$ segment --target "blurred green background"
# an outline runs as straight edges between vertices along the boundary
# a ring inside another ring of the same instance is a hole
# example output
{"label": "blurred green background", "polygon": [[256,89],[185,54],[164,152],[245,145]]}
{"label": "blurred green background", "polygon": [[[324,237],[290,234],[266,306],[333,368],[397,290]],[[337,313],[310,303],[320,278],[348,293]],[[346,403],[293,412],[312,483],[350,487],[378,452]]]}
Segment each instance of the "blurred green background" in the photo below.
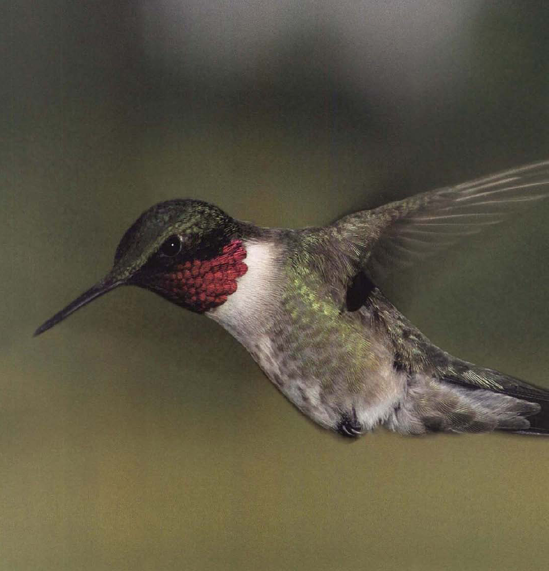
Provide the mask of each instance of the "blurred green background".
{"label": "blurred green background", "polygon": [[[269,384],[242,347],[210,320],[187,313],[144,291],[130,288],[114,291],[38,339],[30,337],[37,326],[108,271],[118,239],[138,215],[155,202],[176,197],[194,197],[215,202],[234,216],[264,225],[295,227],[326,223],[345,213],[549,156],[549,6],[545,3],[403,0],[355,1],[145,0],[130,2],[13,1],[1,5],[0,210],[3,277],[0,283],[0,569],[11,570],[403,570],[498,570],[545,569],[549,555],[548,440],[502,435],[406,438],[378,431],[351,445],[311,425]],[[542,204],[448,253],[381,284],[393,300],[436,344],[468,360],[500,369],[549,388],[547,258],[549,204]]]}

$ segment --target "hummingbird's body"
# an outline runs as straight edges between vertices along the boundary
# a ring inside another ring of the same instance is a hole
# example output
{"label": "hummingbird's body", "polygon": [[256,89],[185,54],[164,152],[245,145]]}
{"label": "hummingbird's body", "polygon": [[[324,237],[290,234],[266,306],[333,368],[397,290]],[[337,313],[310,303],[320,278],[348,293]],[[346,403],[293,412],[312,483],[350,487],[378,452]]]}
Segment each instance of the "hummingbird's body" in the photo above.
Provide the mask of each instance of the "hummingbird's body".
{"label": "hummingbird's body", "polygon": [[[360,422],[366,430],[388,415],[400,398],[405,382],[404,375],[393,368],[393,354],[385,336],[374,328],[371,312],[365,308],[352,312],[343,310],[345,303],[345,277],[339,272],[337,260],[318,259],[325,267],[314,267],[314,251],[306,244],[308,230],[256,238],[246,244],[248,272],[241,278],[237,292],[222,305],[208,314],[232,333],[248,350],[274,384],[305,414],[322,426],[336,430],[344,423],[350,424],[360,412]],[[325,280],[324,269],[331,273],[330,281]],[[308,258],[313,264],[304,262]]]}
{"label": "hummingbird's body", "polygon": [[[399,432],[419,434],[436,430],[487,432],[496,428],[528,429],[528,421],[518,413],[536,413],[540,406],[487,390],[468,390],[451,383],[452,366],[471,373],[482,370],[450,356],[433,345],[365,278],[361,280],[358,294],[360,306],[349,312],[348,282],[354,278],[333,250],[334,259],[327,258],[321,241],[309,247],[307,234],[317,237],[324,231],[318,229],[278,234],[269,231],[245,243],[248,271],[239,281],[239,288],[224,304],[207,313],[243,344],[273,383],[305,414],[318,424],[347,436],[357,436],[381,424]],[[485,370],[486,381],[507,378],[502,374]],[[316,259],[315,248],[323,252]]]}
{"label": "hummingbird's body", "polygon": [[95,297],[122,284],[142,286],[189,310],[206,314],[227,329],[249,352],[279,390],[315,423],[346,436],[357,436],[381,424],[400,433],[421,434],[434,431],[480,432],[498,429],[539,434],[549,432],[549,392],[493,370],[481,368],[451,356],[432,344],[386,299],[375,283],[380,275],[415,254],[418,248],[439,247],[500,218],[500,207],[542,197],[538,190],[547,186],[547,163],[541,163],[464,185],[427,193],[373,210],[350,215],[327,227],[296,230],[267,229],[236,221],[215,206],[200,201],[176,200],[158,204],[145,212],[127,232],[117,250],[113,271],[102,281],[37,330],[41,333]]}

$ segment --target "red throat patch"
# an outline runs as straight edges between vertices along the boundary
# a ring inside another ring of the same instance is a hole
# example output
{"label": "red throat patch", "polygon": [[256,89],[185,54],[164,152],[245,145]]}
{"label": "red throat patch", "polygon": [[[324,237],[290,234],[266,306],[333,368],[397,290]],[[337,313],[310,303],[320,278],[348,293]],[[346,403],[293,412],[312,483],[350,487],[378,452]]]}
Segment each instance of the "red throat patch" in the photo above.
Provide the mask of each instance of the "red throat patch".
{"label": "red throat patch", "polygon": [[167,296],[175,302],[185,305],[193,310],[201,313],[223,304],[231,294],[237,290],[237,279],[247,272],[248,267],[243,261],[247,254],[241,240],[235,240],[223,248],[221,255],[213,259],[188,261],[175,267],[173,271],[165,275],[161,286]]}

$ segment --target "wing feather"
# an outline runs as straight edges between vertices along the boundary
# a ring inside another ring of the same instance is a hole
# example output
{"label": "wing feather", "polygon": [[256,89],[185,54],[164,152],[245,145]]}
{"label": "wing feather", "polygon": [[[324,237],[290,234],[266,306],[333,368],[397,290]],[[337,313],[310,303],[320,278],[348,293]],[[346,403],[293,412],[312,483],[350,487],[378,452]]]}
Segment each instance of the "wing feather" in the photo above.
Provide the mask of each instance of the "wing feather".
{"label": "wing feather", "polygon": [[361,252],[359,261],[374,280],[396,269],[408,266],[413,262],[449,247],[468,235],[475,234],[505,219],[508,215],[533,202],[549,196],[549,160],[517,168],[469,182],[424,193],[368,211],[359,212],[342,218],[333,225],[339,236],[352,245],[352,252]]}

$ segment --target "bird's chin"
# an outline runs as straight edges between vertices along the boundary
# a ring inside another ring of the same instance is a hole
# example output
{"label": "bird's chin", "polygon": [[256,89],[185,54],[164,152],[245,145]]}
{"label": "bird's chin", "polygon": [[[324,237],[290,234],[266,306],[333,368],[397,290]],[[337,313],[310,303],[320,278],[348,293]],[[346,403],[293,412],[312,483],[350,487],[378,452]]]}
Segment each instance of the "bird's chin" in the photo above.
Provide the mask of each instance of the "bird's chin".
{"label": "bird's chin", "polygon": [[161,297],[165,300],[183,309],[200,314],[204,313],[209,310],[192,301],[192,296],[184,295],[178,295],[173,292],[159,287],[139,286]]}

